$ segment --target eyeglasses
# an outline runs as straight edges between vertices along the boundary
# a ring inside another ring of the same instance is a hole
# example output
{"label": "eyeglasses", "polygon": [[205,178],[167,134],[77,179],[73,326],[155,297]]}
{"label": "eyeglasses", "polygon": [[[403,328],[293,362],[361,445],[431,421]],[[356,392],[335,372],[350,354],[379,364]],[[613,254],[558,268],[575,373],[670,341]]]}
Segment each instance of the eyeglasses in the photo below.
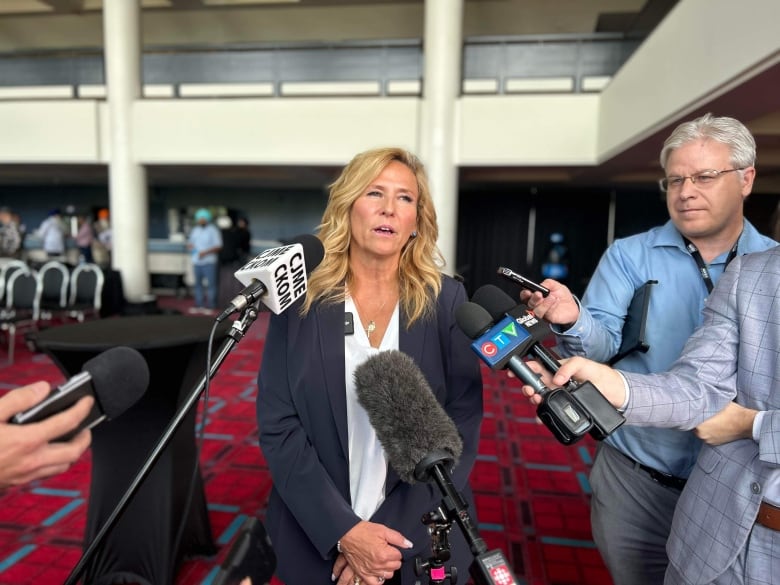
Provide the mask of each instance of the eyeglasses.
{"label": "eyeglasses", "polygon": [[659,180],[660,191],[665,192],[669,191],[676,192],[681,190],[686,179],[690,179],[691,183],[704,188],[714,183],[721,175],[732,172],[744,170],[745,167],[722,170],[705,170],[690,176],[677,176],[665,177]]}

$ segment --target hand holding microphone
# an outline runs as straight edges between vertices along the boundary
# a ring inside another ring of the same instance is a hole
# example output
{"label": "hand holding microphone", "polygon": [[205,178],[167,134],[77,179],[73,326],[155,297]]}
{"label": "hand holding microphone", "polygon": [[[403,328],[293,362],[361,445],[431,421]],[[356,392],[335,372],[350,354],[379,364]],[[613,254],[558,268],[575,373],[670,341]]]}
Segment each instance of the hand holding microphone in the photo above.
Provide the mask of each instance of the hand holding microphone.
{"label": "hand holding microphone", "polygon": [[147,388],[149,377],[147,364],[138,352],[126,347],[116,347],[101,353],[84,364],[83,371],[52,390],[46,382],[40,382],[11,391],[0,399],[0,443],[0,486],[15,485],[64,471],[76,460],[90,444],[91,436],[86,430],[105,420],[117,417],[138,400]]}
{"label": "hand holding microphone", "polygon": [[485,309],[473,302],[465,302],[456,309],[456,320],[462,331],[473,340],[472,349],[491,369],[499,370],[507,368],[526,384],[534,389],[541,399],[537,408],[537,415],[553,434],[559,442],[568,445],[580,440],[593,426],[592,419],[576,399],[563,389],[550,390],[522,359],[535,343],[531,334],[511,317],[507,315],[494,324],[490,315]]}
{"label": "hand holding microphone", "polygon": [[550,293],[549,289],[505,267],[498,267],[498,273],[513,282],[520,285],[526,297],[527,297],[534,293],[538,293],[545,297],[547,297]]}
{"label": "hand holding microphone", "polygon": [[600,400],[609,402],[612,407],[617,408],[621,407],[626,401],[626,387],[623,378],[618,371],[607,365],[580,356],[576,356],[568,359],[560,365],[560,369],[553,374],[552,382],[561,386],[569,380],[590,380],[589,384],[598,388],[597,392]]}
{"label": "hand holding microphone", "polygon": [[[513,318],[518,326],[531,335],[533,341],[519,350],[521,356],[531,353],[553,374],[559,371],[561,365],[556,356],[541,343],[551,332],[549,326],[536,319],[535,314],[522,305],[513,306],[515,301],[495,285],[485,285],[476,291],[473,297],[474,302],[486,310],[493,321],[499,321],[505,317]],[[593,424],[589,431],[590,435],[597,440],[602,440],[624,423],[625,419],[594,385],[586,375],[585,382],[580,383],[574,382],[572,378],[561,379],[559,386],[563,386],[579,404]],[[539,393],[539,399],[532,401],[538,404],[544,403],[544,395]],[[538,392],[538,386],[526,383]]]}
{"label": "hand holding microphone", "polygon": [[88,415],[77,428],[53,440],[67,441],[84,428],[92,428],[101,422],[115,418],[136,403],[146,391],[149,381],[149,371],[145,360],[138,351],[128,347],[119,346],[105,351],[85,362],[81,372],[53,390],[40,402],[28,409],[13,416],[10,422],[22,425],[40,422],[68,408],[84,396],[92,396],[95,400],[93,407]]}
{"label": "hand holding microphone", "polygon": [[57,437],[73,430],[89,414],[94,402],[93,397],[84,397],[68,409],[32,427],[24,428],[8,423],[10,417],[14,414],[32,407],[43,399],[51,391],[48,382],[41,381],[12,390],[0,398],[0,463],[0,488],[19,485],[38,479],[64,472],[78,459],[91,443],[91,434],[87,431],[81,432],[68,442],[51,442]]}
{"label": "hand holding microphone", "polygon": [[535,283],[505,267],[498,267],[498,274],[521,286],[519,297],[521,302],[527,304],[537,317],[543,318],[550,323],[562,326],[567,329],[579,319],[580,308],[578,304],[570,290],[564,285],[552,279],[544,279],[544,285]]}

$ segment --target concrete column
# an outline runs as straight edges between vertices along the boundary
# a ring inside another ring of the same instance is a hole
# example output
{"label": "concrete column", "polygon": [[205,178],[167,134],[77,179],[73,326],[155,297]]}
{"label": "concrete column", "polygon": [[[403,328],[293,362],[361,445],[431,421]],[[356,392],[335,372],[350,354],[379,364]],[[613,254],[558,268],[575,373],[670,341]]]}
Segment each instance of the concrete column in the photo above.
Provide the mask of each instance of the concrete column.
{"label": "concrete column", "polygon": [[125,297],[130,302],[141,302],[150,292],[147,245],[148,241],[148,202],[145,169],[135,161],[133,149],[133,104],[141,97],[141,65],[140,2],[127,0],[104,0],[103,8],[106,86],[109,124],[109,189],[110,219],[112,230],[112,267],[121,273]]}
{"label": "concrete column", "polygon": [[457,227],[458,183],[455,161],[455,115],[456,99],[460,93],[461,75],[463,0],[425,0],[423,91],[420,121],[420,155],[428,171],[439,227],[439,247],[447,263],[445,270],[449,275],[455,272]]}

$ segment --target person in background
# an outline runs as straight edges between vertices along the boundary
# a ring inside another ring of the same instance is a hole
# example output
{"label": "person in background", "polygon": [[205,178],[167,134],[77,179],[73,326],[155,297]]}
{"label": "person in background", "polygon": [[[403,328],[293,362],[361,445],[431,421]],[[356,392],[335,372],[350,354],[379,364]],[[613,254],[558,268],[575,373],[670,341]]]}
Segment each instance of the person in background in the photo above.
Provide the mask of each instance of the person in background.
{"label": "person in background", "polygon": [[[676,507],[667,546],[670,561],[664,582],[668,585],[773,585],[780,582],[780,366],[780,323],[777,310],[780,305],[780,245],[765,251],[734,258],[705,304],[702,323],[687,342],[679,358],[666,373],[640,374],[627,370],[617,371],[578,356],[567,361],[552,380],[550,387],[563,384],[570,379],[591,381],[617,408],[623,409],[629,425],[655,425],[667,428],[694,429],[706,440]],[[533,389],[525,386],[522,390],[530,397]]]}
{"label": "person in background", "polygon": [[193,312],[209,312],[216,308],[218,268],[218,253],[222,246],[222,239],[220,231],[211,221],[212,217],[210,212],[204,208],[196,210],[195,217],[196,224],[192,229],[190,233],[187,247],[191,254],[195,281],[194,285],[195,301]]}
{"label": "person in background", "polygon": [[64,256],[66,231],[61,218],[61,213],[59,208],[55,208],[50,211],[47,217],[41,224],[37,231],[38,236],[42,239],[42,246],[44,251],[49,259],[55,258],[60,259]]}
{"label": "person in background", "polygon": [[[541,283],[552,291],[545,299],[540,293],[521,292],[521,298],[536,314],[551,323],[563,356],[581,355],[605,363],[621,348],[623,327],[633,296],[649,280],[654,280],[646,325],[647,353],[633,352],[616,364],[623,371],[642,373],[666,371],[678,357],[687,339],[701,322],[704,303],[726,267],[735,257],[772,248],[778,243],[760,234],[744,217],[743,206],[755,179],[756,142],[747,128],[735,118],[708,115],[680,124],[665,141],[659,159],[666,176],[660,180],[670,218],[664,225],[612,243],[601,259],[580,302],[565,286],[549,278]],[[695,463],[702,443],[694,433],[668,428],[622,426],[600,445],[590,474],[592,535],[616,585],[650,585],[663,582],[668,560],[666,549],[674,509]],[[715,440],[727,425],[727,414],[698,431]],[[732,404],[728,411],[739,417],[740,407]]]}
{"label": "person in background", "polygon": [[80,255],[84,262],[89,263],[93,262],[92,246],[94,238],[94,233],[92,224],[86,215],[78,215],[78,230],[75,239]]}
{"label": "person in background", "polygon": [[249,260],[251,253],[251,233],[249,227],[249,221],[247,217],[243,216],[238,216],[236,220],[236,225],[238,233],[238,238],[239,262],[243,265]]}
{"label": "person in background", "polygon": [[[399,148],[382,148],[357,154],[332,185],[318,234],[324,245],[324,260],[310,275],[306,297],[279,315],[271,315],[258,382],[257,413],[261,447],[274,481],[267,508],[266,525],[278,559],[277,574],[286,585],[308,585],[334,582],[338,585],[414,584],[414,556],[430,557],[430,536],[421,518],[439,507],[442,495],[432,485],[403,483],[388,467],[385,454],[364,409],[357,400],[353,373],[360,364],[380,351],[400,350],[413,358],[462,437],[464,448],[459,464],[453,469],[452,482],[474,510],[468,479],[476,456],[482,412],[482,384],[479,365],[468,340],[456,325],[454,310],[467,299],[463,285],[440,272],[442,261],[436,245],[439,230],[423,164],[412,154]],[[456,530],[451,533],[452,563],[464,572],[474,559],[462,534]]]}
{"label": "person in background", "polygon": [[96,221],[93,226],[93,231],[95,235],[92,246],[93,257],[95,262],[102,266],[110,266],[111,262],[112,236],[112,231],[109,218],[110,216],[108,208],[101,208],[98,212]]}
{"label": "person in background", "polygon": [[40,422],[23,425],[12,424],[8,421],[18,413],[28,410],[45,398],[50,393],[50,385],[46,382],[42,381],[11,390],[0,397],[0,489],[19,485],[66,471],[83,453],[91,444],[91,432],[85,429],[67,442],[54,442],[55,439],[77,428],[78,424],[88,416],[95,399],[88,395],[69,408]]}
{"label": "person in background", "polygon": [[567,284],[569,277],[569,251],[562,233],[556,232],[550,235],[549,242],[546,252],[544,261],[541,266],[541,273],[543,278],[548,278],[553,279],[563,284]]}
{"label": "person in background", "polygon": [[24,248],[25,240],[27,233],[27,226],[22,220],[21,216],[15,212],[11,212],[11,220],[13,224],[17,227],[20,238],[20,243],[19,248],[17,252],[17,258],[22,258],[24,253]]}
{"label": "person in background", "polygon": [[0,257],[5,258],[19,258],[21,254],[22,236],[16,219],[10,208],[4,206],[0,208]]}
{"label": "person in background", "polygon": [[219,254],[219,286],[218,303],[220,307],[227,306],[234,297],[243,289],[243,285],[234,277],[234,273],[247,262],[250,250],[250,235],[242,218],[237,218],[235,225],[229,216],[222,216],[217,219],[217,225],[220,229],[223,244]]}

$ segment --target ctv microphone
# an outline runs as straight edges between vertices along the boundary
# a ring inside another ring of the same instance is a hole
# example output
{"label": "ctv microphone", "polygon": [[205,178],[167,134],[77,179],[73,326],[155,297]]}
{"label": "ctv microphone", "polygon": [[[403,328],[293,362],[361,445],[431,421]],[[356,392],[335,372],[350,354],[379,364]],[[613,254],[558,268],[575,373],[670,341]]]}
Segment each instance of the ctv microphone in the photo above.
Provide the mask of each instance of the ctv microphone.
{"label": "ctv microphone", "polygon": [[485,309],[473,302],[465,302],[456,309],[456,321],[463,332],[470,338],[474,340],[471,345],[473,351],[490,367],[495,370],[507,368],[543,398],[537,409],[537,415],[553,434],[558,441],[566,445],[572,444],[582,438],[592,427],[592,422],[586,411],[579,404],[566,390],[560,389],[551,390],[544,385],[540,378],[525,364],[520,356],[524,355],[534,342],[533,337],[510,316],[505,316],[494,324],[490,315]]}
{"label": "ctv microphone", "polygon": [[515,303],[512,298],[497,286],[488,284],[479,288],[472,297],[473,302],[483,307],[490,315],[494,322],[507,315],[515,319],[518,324],[531,334],[534,341],[530,347],[530,351],[553,373],[557,371],[560,366],[555,355],[540,343],[552,333],[549,325],[538,319],[527,306]]}
{"label": "ctv microphone", "polygon": [[263,304],[276,314],[283,312],[295,301],[306,293],[306,274],[318,266],[324,255],[324,249],[319,239],[315,235],[305,234],[293,238],[292,244],[265,250],[233,274],[246,287],[232,299],[230,305],[215,319],[219,323],[232,314],[241,311],[258,300],[262,300]]}
{"label": "ctv microphone", "polygon": [[[493,285],[484,285],[473,294],[472,300],[483,307],[495,321],[506,315],[513,317],[518,324],[528,330],[534,339],[531,350],[547,369],[554,373],[561,367],[557,357],[539,343],[551,333],[549,326],[544,324],[524,305],[520,304],[515,306],[514,301],[504,291]],[[624,416],[603,396],[593,384],[587,381],[580,383],[570,380],[565,387],[587,413],[593,424],[589,434],[596,440],[602,440],[623,424],[625,420]]]}
{"label": "ctv microphone", "polygon": [[[460,527],[475,559],[470,568],[470,572],[477,585],[518,585],[501,550],[489,551],[468,511],[468,505],[450,479],[451,471],[461,454],[463,446],[457,428],[435,397],[423,374],[409,356],[397,350],[390,350],[373,355],[356,369],[354,375],[358,400],[365,410],[391,465],[402,480],[408,483],[435,481],[444,496],[441,504]],[[444,582],[432,579],[438,575],[444,578],[444,569],[438,565],[434,569],[440,573],[431,572],[432,582]],[[416,569],[421,575],[421,565],[418,561]],[[433,546],[435,554],[442,551]],[[454,579],[458,573],[452,568]],[[444,560],[450,558],[447,551]]]}
{"label": "ctv microphone", "polygon": [[68,441],[82,430],[91,428],[103,421],[116,418],[137,402],[147,389],[149,378],[149,370],[145,360],[138,351],[128,347],[116,347],[105,351],[85,362],[81,372],[53,390],[37,405],[12,417],[9,421],[16,424],[27,424],[41,421],[52,415],[67,409],[84,396],[91,395],[95,398],[94,406],[88,415],[80,424],[78,428],[54,440]]}

